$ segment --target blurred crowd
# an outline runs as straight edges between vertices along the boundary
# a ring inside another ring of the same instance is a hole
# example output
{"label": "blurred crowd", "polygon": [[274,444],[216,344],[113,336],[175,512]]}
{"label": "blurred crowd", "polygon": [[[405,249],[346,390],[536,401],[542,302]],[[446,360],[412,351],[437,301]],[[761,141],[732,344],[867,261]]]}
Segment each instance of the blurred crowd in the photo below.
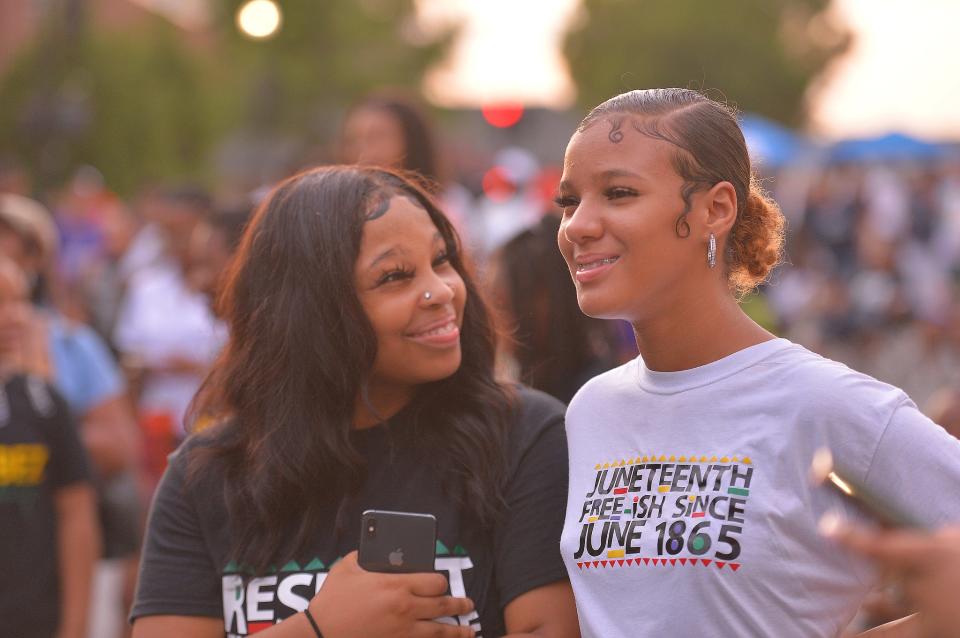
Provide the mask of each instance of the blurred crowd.
{"label": "blurred crowd", "polygon": [[[123,611],[131,600],[146,503],[165,466],[166,456],[184,436],[183,417],[201,380],[226,336],[210,305],[212,286],[225,267],[250,208],[213,210],[207,193],[192,185],[153,188],[131,205],[109,194],[95,170],[82,169],[64,191],[49,198],[49,208],[18,193],[0,192],[0,364],[6,372],[43,379],[61,393],[89,458],[96,495],[102,560],[97,568],[92,599],[96,601],[90,636],[117,636],[124,631]],[[52,464],[59,451],[48,451]]]}
{"label": "blurred crowd", "polygon": [[880,163],[836,164],[783,170],[770,181],[789,221],[786,262],[762,291],[777,331],[815,351],[904,389],[930,416],[956,434],[960,433],[956,392],[960,385],[960,159],[948,157],[926,161],[889,161]]}
{"label": "blurred crowd", "polygon": [[[147,184],[131,199],[117,197],[95,167],[81,167],[58,192],[33,193],[29,168],[7,157],[0,165],[0,352],[5,367],[46,378],[64,396],[93,465],[104,549],[97,576],[91,636],[120,636],[135,577],[136,556],[147,503],[169,453],[196,423],[185,424],[191,399],[227,336],[216,309],[217,290],[244,229],[269,183],[251,192],[225,193],[190,183]],[[847,163],[780,167],[764,183],[781,203],[789,221],[787,262],[757,296],[745,301],[750,312],[777,333],[906,390],[930,417],[960,435],[960,161],[939,160],[920,163]],[[413,102],[385,93],[357,103],[347,114],[337,145],[335,161],[392,166],[422,174],[455,223],[499,313],[503,331],[501,372],[568,401],[585,380],[636,355],[629,325],[588,319],[580,313],[570,278],[555,245],[560,213],[552,203],[559,169],[541,165],[521,148],[505,149],[483,175],[448,175],[430,124]]]}

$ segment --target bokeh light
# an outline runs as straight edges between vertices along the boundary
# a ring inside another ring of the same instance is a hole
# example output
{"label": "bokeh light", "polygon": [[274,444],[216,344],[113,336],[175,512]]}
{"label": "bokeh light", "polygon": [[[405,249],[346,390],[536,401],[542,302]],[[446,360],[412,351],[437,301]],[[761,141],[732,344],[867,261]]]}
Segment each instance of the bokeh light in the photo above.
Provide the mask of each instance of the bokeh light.
{"label": "bokeh light", "polygon": [[238,9],[236,21],[238,27],[243,34],[253,39],[262,40],[270,38],[278,32],[282,19],[280,8],[273,0],[250,0]]}
{"label": "bokeh light", "polygon": [[562,171],[559,167],[553,166],[549,166],[540,170],[533,179],[532,184],[532,191],[538,201],[544,207],[552,205],[552,203],[557,194],[562,175]]}
{"label": "bokeh light", "polygon": [[516,186],[511,179],[507,170],[501,166],[492,166],[483,176],[481,184],[485,196],[490,200],[496,202],[503,202],[512,198],[516,192]]}
{"label": "bokeh light", "polygon": [[508,128],[514,126],[522,119],[524,112],[523,104],[506,102],[504,103],[493,103],[484,105],[481,110],[484,118],[491,125],[498,128]]}

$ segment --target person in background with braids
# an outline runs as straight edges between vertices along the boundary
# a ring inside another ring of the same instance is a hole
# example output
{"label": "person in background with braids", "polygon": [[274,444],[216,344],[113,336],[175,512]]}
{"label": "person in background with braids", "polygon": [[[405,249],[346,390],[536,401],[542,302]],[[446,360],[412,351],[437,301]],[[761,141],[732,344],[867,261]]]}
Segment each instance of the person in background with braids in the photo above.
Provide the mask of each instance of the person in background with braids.
{"label": "person in background with braids", "polygon": [[557,240],[576,286],[580,310],[593,317],[631,321],[641,357],[589,381],[572,400],[566,422],[571,464],[567,513],[560,547],[574,588],[583,636],[601,637],[676,635],[812,637],[837,636],[844,631],[876,577],[871,565],[819,533],[818,524],[825,512],[837,510],[854,521],[864,518],[838,495],[808,480],[812,458],[820,448],[831,449],[836,470],[869,487],[884,503],[934,528],[960,519],[960,443],[920,413],[905,393],[768,333],[742,311],[737,300],[765,279],[781,257],[784,221],[778,207],[759,190],[734,111],[696,92],[682,88],[629,91],[600,104],[584,119],[567,146],[558,202],[564,213]]}

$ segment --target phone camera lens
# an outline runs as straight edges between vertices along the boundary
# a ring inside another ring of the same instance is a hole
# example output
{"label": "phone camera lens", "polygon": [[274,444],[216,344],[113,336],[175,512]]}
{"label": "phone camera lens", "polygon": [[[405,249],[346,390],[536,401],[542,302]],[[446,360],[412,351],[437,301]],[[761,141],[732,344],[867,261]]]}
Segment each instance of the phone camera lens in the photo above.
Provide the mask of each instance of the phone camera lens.
{"label": "phone camera lens", "polygon": [[370,518],[367,523],[367,532],[369,536],[375,535],[376,531],[376,519]]}

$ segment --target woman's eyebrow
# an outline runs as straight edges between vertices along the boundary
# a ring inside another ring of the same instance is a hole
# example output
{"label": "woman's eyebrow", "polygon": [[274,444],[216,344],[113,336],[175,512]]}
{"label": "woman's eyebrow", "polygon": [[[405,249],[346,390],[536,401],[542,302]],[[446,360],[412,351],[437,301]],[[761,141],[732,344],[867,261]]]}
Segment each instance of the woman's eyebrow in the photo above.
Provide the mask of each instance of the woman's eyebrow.
{"label": "woman's eyebrow", "polygon": [[641,174],[621,169],[610,169],[599,174],[599,178],[607,181],[618,178],[629,178],[647,181],[647,178]]}
{"label": "woman's eyebrow", "polygon": [[[602,182],[607,182],[619,178],[628,178],[643,181],[649,181],[649,179],[642,174],[622,169],[612,169],[601,172],[595,175],[594,180]],[[571,180],[565,180],[560,182],[558,189],[558,193],[570,192],[574,189]]]}
{"label": "woman's eyebrow", "polygon": [[[371,262],[367,268],[367,270],[372,270],[382,261],[389,258],[405,253],[403,246],[398,244],[391,247],[381,253]],[[432,239],[433,243],[441,242],[445,243],[443,236],[439,231],[436,231]]]}
{"label": "woman's eyebrow", "polygon": [[394,256],[403,251],[401,246],[397,245],[386,250],[379,254],[370,264],[367,268],[367,270],[373,270],[381,261]]}

